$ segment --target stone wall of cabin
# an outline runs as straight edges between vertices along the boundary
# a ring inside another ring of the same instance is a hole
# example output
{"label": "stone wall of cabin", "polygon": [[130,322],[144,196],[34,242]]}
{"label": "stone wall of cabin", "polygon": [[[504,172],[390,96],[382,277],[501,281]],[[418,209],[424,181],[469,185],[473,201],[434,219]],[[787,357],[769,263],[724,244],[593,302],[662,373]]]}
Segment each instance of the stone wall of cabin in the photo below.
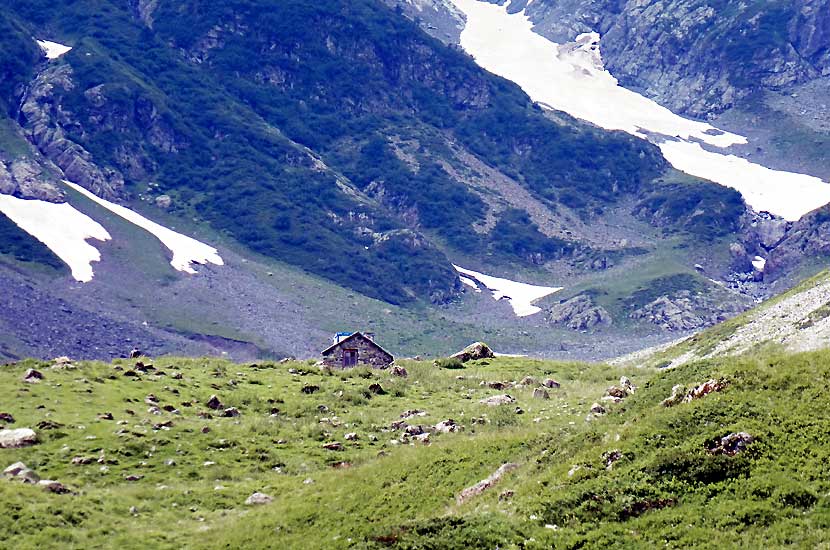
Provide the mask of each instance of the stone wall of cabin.
{"label": "stone wall of cabin", "polygon": [[343,342],[331,350],[328,354],[323,356],[323,363],[327,366],[334,368],[343,368],[343,361],[344,349],[358,349],[358,366],[369,366],[373,368],[386,368],[391,364],[392,359],[368,341],[360,338],[356,338],[345,342]]}

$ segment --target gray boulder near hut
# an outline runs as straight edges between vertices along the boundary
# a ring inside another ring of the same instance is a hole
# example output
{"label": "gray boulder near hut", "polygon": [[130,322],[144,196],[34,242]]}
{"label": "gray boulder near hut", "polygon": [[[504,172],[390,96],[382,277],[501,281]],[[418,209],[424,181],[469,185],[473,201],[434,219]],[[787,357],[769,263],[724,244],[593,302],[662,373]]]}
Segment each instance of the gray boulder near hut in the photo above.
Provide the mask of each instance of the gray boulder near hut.
{"label": "gray boulder near hut", "polygon": [[333,344],[326,349],[322,351],[322,362],[325,366],[333,368],[350,368],[358,366],[366,366],[384,369],[389,367],[394,361],[394,357],[375,342],[373,333],[364,332],[344,333],[340,332],[335,335]]}

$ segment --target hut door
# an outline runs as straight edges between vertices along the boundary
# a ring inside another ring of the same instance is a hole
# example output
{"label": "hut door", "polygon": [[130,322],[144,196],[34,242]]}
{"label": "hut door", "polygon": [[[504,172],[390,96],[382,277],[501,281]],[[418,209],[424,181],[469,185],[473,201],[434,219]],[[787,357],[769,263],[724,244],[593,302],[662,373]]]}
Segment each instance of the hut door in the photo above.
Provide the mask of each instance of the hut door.
{"label": "hut door", "polygon": [[358,349],[344,349],[343,362],[344,367],[353,367],[357,365],[358,355]]}

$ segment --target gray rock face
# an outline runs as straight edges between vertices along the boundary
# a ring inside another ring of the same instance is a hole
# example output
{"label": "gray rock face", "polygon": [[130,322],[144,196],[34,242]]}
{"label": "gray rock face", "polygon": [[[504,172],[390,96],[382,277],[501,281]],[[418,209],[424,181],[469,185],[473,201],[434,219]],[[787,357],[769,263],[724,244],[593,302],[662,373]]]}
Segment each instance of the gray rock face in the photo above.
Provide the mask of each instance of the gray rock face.
{"label": "gray rock face", "polygon": [[603,307],[595,305],[591,297],[585,294],[581,294],[551,307],[546,313],[546,320],[552,324],[562,324],[574,330],[585,330],[593,328],[599,325],[609,325],[613,322],[610,315]]}
{"label": "gray rock face", "polygon": [[764,271],[764,280],[769,283],[790,272],[807,258],[830,255],[830,206],[825,206],[810,213],[794,223],[786,235],[770,253],[767,259]]}
{"label": "gray rock face", "polygon": [[27,199],[35,199],[61,203],[64,199],[64,195],[51,175],[47,174],[41,166],[35,161],[26,157],[22,157],[7,161],[0,160],[0,193]]}
{"label": "gray rock face", "polygon": [[30,141],[50,160],[60,167],[68,179],[88,189],[97,195],[110,200],[116,200],[124,194],[124,179],[120,172],[112,168],[100,168],[93,160],[92,155],[81,146],[68,138],[64,126],[78,127],[80,124],[71,113],[62,107],[60,90],[69,91],[74,87],[71,66],[63,64],[53,64],[40,73],[30,85],[23,97],[21,108],[20,121]]}
{"label": "gray rock face", "polygon": [[636,320],[644,320],[659,326],[665,330],[674,331],[684,331],[697,329],[715,324],[741,312],[742,306],[728,302],[721,303],[715,296],[687,290],[680,290],[669,295],[663,295],[632,312],[629,317]]}

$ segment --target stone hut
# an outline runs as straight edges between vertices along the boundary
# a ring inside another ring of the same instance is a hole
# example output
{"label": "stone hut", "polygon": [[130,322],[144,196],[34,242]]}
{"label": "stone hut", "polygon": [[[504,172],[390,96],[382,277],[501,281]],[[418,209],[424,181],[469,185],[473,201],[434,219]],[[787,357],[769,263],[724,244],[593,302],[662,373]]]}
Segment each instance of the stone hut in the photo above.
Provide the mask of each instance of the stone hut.
{"label": "stone hut", "polygon": [[333,344],[322,352],[324,366],[335,368],[351,368],[357,366],[368,366],[374,368],[387,368],[393,363],[394,357],[375,342],[372,334],[368,333],[355,332],[350,334],[338,333]]}

